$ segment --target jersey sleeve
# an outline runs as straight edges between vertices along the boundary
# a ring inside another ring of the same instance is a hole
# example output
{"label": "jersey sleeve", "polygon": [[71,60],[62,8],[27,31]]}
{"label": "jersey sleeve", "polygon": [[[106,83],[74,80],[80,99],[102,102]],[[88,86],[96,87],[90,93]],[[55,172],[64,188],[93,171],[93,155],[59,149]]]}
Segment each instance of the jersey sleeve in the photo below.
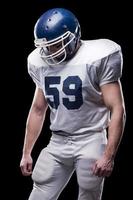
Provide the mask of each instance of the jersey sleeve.
{"label": "jersey sleeve", "polygon": [[99,86],[101,86],[107,83],[109,83],[117,81],[121,78],[122,74],[123,60],[122,51],[121,53],[121,49],[119,46],[119,49],[106,57],[102,59],[100,64],[98,72]]}
{"label": "jersey sleeve", "polygon": [[27,59],[28,71],[29,74],[33,81],[36,85],[37,87],[42,88],[41,84],[40,71],[37,67],[30,63],[29,59]]}

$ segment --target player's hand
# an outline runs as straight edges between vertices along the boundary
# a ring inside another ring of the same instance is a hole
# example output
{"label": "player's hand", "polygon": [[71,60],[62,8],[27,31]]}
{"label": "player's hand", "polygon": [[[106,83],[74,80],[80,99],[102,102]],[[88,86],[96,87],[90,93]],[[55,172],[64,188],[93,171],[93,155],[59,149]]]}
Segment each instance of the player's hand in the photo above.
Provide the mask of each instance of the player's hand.
{"label": "player's hand", "polygon": [[20,164],[21,171],[24,176],[28,176],[32,174],[32,162],[33,164],[32,157],[29,155],[25,155],[27,156],[22,156],[22,158]]}
{"label": "player's hand", "polygon": [[113,170],[114,164],[114,159],[110,159],[105,156],[101,157],[103,158],[98,159],[94,165],[93,170],[93,174],[100,177],[109,177],[111,174]]}

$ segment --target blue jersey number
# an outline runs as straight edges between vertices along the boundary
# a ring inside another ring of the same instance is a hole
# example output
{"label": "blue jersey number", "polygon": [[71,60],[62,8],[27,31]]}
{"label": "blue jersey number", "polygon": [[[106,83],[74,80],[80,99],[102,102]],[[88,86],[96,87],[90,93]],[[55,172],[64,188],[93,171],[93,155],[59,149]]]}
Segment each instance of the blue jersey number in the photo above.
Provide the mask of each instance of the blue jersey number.
{"label": "blue jersey number", "polygon": [[53,99],[53,101],[51,101],[49,97],[47,100],[51,107],[57,109],[59,105],[59,92],[57,88],[56,87],[52,87],[52,85],[56,84],[60,84],[60,77],[58,76],[54,77],[50,76],[52,77],[45,77],[45,86],[46,94],[48,95],[52,95]]}
{"label": "blue jersey number", "polygon": [[[63,104],[66,108],[70,110],[75,109],[76,109],[80,108],[83,103],[82,90],[82,82],[79,76],[69,76],[64,80],[62,90],[64,93],[65,94],[70,96],[71,98],[72,96],[72,100],[68,97],[63,98]],[[47,100],[51,107],[57,109],[60,103],[59,98],[59,92],[57,87],[52,85],[60,84],[61,78],[60,76],[52,77],[53,76],[49,77],[45,77],[45,86],[46,94],[48,95],[52,95],[53,99],[52,101],[49,97]]]}

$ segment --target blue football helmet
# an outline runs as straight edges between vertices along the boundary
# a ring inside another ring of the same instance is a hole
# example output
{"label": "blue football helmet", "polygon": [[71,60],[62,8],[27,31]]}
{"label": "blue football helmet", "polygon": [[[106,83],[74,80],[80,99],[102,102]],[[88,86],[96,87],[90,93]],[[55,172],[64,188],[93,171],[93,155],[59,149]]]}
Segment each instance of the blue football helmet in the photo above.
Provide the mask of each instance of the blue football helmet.
{"label": "blue football helmet", "polygon": [[37,21],[34,28],[35,46],[39,48],[40,48],[40,52],[41,56],[48,65],[54,65],[59,64],[64,61],[69,59],[72,58],[76,51],[79,40],[80,42],[81,32],[80,25],[77,18],[75,16],[72,12],[66,9],[62,8],[55,8],[47,11],[43,14],[41,16]]}

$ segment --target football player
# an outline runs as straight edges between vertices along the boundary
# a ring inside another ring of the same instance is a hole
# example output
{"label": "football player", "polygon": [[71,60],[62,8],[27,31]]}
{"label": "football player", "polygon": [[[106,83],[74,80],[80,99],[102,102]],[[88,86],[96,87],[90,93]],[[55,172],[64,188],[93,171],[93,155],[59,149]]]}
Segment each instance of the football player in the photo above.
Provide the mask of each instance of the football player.
{"label": "football player", "polygon": [[[36,48],[28,57],[28,71],[36,85],[35,93],[29,114],[27,119],[22,158],[20,164],[21,170],[23,175],[28,176],[32,174],[32,178],[34,182],[32,191],[28,200],[56,200],[59,196],[61,192],[68,182],[75,170],[76,172],[79,189],[78,200],[100,200],[102,195],[103,188],[105,177],[110,176],[114,166],[114,161],[123,133],[125,121],[125,110],[124,101],[120,79],[122,75],[122,70],[123,62],[121,48],[117,43],[108,39],[86,40],[81,40],[81,29],[78,20],[72,12],[63,8],[55,8],[47,11],[40,16],[36,23],[34,28],[35,44]],[[50,118],[51,122],[50,127],[52,134],[48,145],[42,149],[32,172],[32,165],[33,161],[31,155],[32,150],[41,131],[45,117],[46,111],[49,106],[51,111]]]}

